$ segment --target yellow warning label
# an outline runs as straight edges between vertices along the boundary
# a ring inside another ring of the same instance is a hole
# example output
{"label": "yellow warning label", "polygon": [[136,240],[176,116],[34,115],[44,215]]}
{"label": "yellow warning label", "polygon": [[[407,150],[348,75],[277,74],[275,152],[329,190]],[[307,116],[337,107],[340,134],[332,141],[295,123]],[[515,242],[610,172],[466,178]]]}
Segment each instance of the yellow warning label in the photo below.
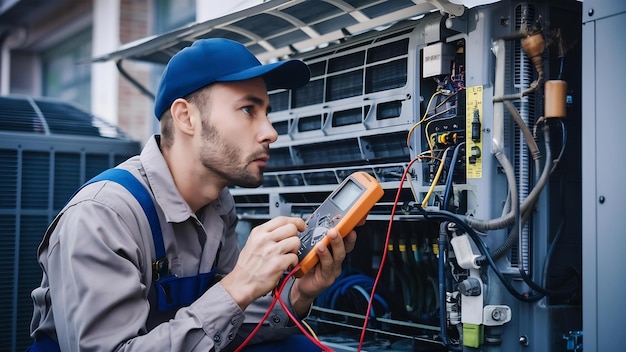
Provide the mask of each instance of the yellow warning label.
{"label": "yellow warning label", "polygon": [[483,97],[483,90],[482,86],[466,87],[466,176],[468,179],[473,178],[482,178],[482,156],[483,152],[482,143],[483,137],[482,133],[483,127],[483,111],[482,107]]}

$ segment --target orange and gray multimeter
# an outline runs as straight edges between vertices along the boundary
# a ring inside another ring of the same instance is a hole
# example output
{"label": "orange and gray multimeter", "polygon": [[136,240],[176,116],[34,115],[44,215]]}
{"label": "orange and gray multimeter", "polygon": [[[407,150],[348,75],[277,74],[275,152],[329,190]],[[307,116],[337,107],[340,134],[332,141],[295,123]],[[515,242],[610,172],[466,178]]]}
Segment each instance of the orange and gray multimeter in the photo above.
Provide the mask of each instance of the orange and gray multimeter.
{"label": "orange and gray multimeter", "polygon": [[365,172],[355,172],[346,178],[310,216],[306,223],[308,229],[298,234],[301,241],[301,246],[297,254],[300,264],[300,269],[295,273],[295,277],[301,277],[316,265],[319,259],[313,248],[321,240],[326,246],[330,245],[326,236],[329,229],[336,228],[341,236],[345,237],[355,226],[365,219],[367,215],[376,202],[382,198],[384,191],[375,178]]}

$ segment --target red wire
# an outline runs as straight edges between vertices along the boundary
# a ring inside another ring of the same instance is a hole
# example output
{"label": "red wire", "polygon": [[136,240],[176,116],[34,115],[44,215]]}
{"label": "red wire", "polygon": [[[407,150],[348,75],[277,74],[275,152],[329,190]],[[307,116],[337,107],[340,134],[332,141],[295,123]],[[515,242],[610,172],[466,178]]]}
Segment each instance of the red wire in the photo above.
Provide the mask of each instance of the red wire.
{"label": "red wire", "polygon": [[416,157],[408,164],[401,179],[391,213],[383,252],[380,265],[373,285],[371,291],[367,309],[365,316],[357,351],[361,351],[367,327],[371,309],[372,309],[372,303],[374,300],[375,291],[377,286],[385,264],[388,251],[387,250],[389,244],[393,221],[401,192],[407,173],[414,162],[420,158]]}
{"label": "red wire", "polygon": [[238,346],[235,352],[240,352],[247,345],[257,332],[263,324],[264,322],[267,318],[275,305],[278,299],[278,296],[275,296],[265,314],[259,322],[255,328],[250,334],[242,343],[242,344]]}
{"label": "red wire", "polygon": [[[419,156],[410,161],[403,173],[394,202],[389,222],[383,253],[377,274],[371,290],[370,296],[357,351],[361,351],[366,331],[370,313],[374,299],[375,292],[385,264],[387,255],[387,249],[389,244],[393,221],[401,192],[406,176],[412,165],[415,161],[419,160]],[[274,288],[274,298],[265,314],[255,328],[250,334],[235,351],[240,352],[254,336],[261,327],[275,305],[277,301],[279,302],[292,321],[296,324],[303,334],[324,351],[333,351],[329,347],[325,346],[311,335],[309,331],[305,328],[293,314],[280,297],[280,295],[289,278],[301,267],[298,265],[284,278],[278,288]]]}
{"label": "red wire", "polygon": [[261,327],[271,312],[277,301],[280,303],[283,309],[288,315],[292,321],[296,324],[303,334],[324,351],[332,351],[332,350],[320,343],[317,339],[313,337],[307,329],[303,327],[298,318],[294,316],[290,309],[289,309],[280,296],[286,284],[289,280],[299,269],[301,265],[298,265],[288,273],[282,280],[280,284],[273,291],[274,298],[272,301],[265,314],[255,328],[250,334],[235,351],[238,352],[242,351],[244,347],[248,344]]}
{"label": "red wire", "polygon": [[279,302],[283,308],[287,313],[294,323],[296,324],[303,334],[317,346],[323,350],[321,351],[327,351],[332,352],[333,350],[328,347],[324,345],[313,336],[311,334],[308,329],[304,328],[299,319],[293,315],[291,311],[286,305],[280,296],[277,296]]}

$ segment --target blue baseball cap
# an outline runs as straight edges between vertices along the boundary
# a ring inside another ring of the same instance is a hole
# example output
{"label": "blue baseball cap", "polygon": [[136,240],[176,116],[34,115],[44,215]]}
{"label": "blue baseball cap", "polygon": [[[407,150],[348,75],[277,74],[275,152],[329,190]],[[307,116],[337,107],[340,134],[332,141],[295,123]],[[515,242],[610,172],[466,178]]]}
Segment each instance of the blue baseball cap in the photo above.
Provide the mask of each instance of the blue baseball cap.
{"label": "blue baseball cap", "polygon": [[231,40],[221,38],[200,39],[191,45],[183,49],[172,57],[164,70],[155,99],[155,116],[160,120],[161,116],[171,105],[176,99],[184,97],[205,86],[218,82],[228,82],[241,81],[259,77],[264,78],[268,90],[284,88],[291,89],[303,86],[310,80],[310,72],[308,66],[303,62],[296,59],[276,62],[264,65],[243,45]]}

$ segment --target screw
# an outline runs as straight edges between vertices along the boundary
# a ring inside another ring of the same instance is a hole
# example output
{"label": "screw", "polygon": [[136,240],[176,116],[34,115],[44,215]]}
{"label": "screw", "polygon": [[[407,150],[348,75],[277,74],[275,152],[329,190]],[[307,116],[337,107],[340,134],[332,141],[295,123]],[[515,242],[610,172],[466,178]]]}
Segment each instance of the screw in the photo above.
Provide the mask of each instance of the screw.
{"label": "screw", "polygon": [[520,345],[527,346],[528,344],[528,340],[527,336],[523,335],[521,337],[520,335],[519,341]]}
{"label": "screw", "polygon": [[588,11],[588,16],[593,16],[594,14],[594,9],[592,8],[591,7]]}
{"label": "screw", "polygon": [[605,198],[604,196],[600,196],[599,199],[599,203],[602,204],[605,202]]}

